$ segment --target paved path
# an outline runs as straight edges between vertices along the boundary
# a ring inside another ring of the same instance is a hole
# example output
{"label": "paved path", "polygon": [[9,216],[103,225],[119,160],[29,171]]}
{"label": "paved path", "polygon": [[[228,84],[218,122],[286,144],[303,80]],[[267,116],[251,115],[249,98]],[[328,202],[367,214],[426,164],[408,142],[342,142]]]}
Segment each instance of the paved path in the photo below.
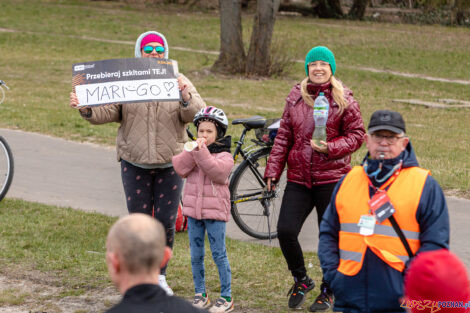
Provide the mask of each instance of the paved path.
{"label": "paved path", "polygon": [[[114,148],[108,148],[96,145],[78,143],[39,134],[4,129],[0,129],[0,134],[5,137],[12,148],[15,160],[15,174],[11,188],[7,196],[37,202],[65,207],[70,207],[87,211],[94,211],[113,216],[121,216],[127,214],[121,181],[119,164],[116,160]],[[470,200],[461,199],[453,197],[447,197],[450,214],[451,228],[451,248],[466,264],[470,269]],[[317,238],[318,234],[315,214],[310,215],[300,235],[301,244],[304,250],[316,251],[318,242]],[[256,240],[242,233],[233,222],[229,222],[227,232],[229,237],[246,241],[261,243],[278,247],[277,239],[272,242]]]}

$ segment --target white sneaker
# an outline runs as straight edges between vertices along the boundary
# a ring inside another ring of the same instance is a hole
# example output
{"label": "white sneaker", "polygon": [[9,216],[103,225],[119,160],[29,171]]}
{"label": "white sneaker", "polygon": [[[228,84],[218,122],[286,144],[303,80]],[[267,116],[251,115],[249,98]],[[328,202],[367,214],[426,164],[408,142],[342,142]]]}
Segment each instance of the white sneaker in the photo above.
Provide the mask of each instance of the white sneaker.
{"label": "white sneaker", "polygon": [[202,293],[197,293],[196,295],[195,293],[194,299],[192,305],[198,308],[206,308],[210,306],[211,304],[211,302],[207,295],[204,297]]}
{"label": "white sneaker", "polygon": [[160,287],[164,289],[169,297],[174,295],[174,293],[167,283],[165,275],[159,275],[159,283]]}
{"label": "white sneaker", "polygon": [[224,299],[222,297],[218,299],[217,300],[214,306],[212,306],[209,310],[210,313],[229,312],[233,310],[234,308],[233,299],[229,302]]}

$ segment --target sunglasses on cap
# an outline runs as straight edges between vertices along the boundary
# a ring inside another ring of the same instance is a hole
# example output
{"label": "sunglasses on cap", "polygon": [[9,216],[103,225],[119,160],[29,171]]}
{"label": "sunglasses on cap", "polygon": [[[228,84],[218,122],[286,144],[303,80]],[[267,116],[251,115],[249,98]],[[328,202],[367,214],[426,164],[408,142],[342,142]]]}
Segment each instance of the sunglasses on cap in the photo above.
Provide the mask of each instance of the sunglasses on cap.
{"label": "sunglasses on cap", "polygon": [[156,53],[161,54],[165,52],[165,48],[162,46],[158,46],[154,47],[149,45],[145,46],[144,45],[143,51],[148,54],[152,53],[152,52],[154,49]]}

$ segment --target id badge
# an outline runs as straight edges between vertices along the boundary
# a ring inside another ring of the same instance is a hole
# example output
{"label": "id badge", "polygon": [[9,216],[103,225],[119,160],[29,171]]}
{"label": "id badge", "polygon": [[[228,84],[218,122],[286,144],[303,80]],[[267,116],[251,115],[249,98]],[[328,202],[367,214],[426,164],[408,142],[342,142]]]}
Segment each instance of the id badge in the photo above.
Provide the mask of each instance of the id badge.
{"label": "id badge", "polygon": [[385,191],[377,191],[374,195],[369,201],[369,207],[379,223],[380,224],[395,213],[395,209],[390,201],[390,199]]}
{"label": "id badge", "polygon": [[373,235],[376,222],[376,219],[374,215],[362,215],[357,225],[360,227],[359,232],[359,233],[364,236],[368,236]]}

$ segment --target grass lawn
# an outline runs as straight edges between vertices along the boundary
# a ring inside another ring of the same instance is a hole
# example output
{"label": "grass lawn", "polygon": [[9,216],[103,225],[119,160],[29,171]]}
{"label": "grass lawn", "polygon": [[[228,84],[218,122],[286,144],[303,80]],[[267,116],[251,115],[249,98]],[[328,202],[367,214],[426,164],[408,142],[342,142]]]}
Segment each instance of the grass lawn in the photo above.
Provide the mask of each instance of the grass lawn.
{"label": "grass lawn", "polygon": [[[62,292],[53,296],[58,299],[71,295],[78,296],[90,290],[97,290],[111,285],[105,263],[105,241],[108,230],[116,219],[105,215],[87,213],[72,209],[44,205],[17,200],[6,199],[0,203],[0,274],[12,270],[19,271],[27,278],[29,272],[39,271],[58,279],[54,282],[62,288]],[[286,308],[286,293],[292,282],[279,248],[274,248],[227,239],[227,248],[232,271],[232,290],[238,309],[250,312],[284,312]],[[174,252],[168,272],[168,279],[176,294],[190,300],[193,296],[193,285],[190,267],[189,242],[186,233],[176,233]],[[206,242],[206,282],[209,295],[215,300],[219,295],[220,289],[216,267],[212,260],[208,242]],[[35,298],[35,294],[5,293],[0,292],[0,308],[5,304],[21,305],[29,297]],[[306,264],[312,263],[313,267],[309,269],[309,274],[318,282],[322,281],[318,261],[315,253],[305,253]],[[309,296],[311,303],[319,290],[315,289]]]}

